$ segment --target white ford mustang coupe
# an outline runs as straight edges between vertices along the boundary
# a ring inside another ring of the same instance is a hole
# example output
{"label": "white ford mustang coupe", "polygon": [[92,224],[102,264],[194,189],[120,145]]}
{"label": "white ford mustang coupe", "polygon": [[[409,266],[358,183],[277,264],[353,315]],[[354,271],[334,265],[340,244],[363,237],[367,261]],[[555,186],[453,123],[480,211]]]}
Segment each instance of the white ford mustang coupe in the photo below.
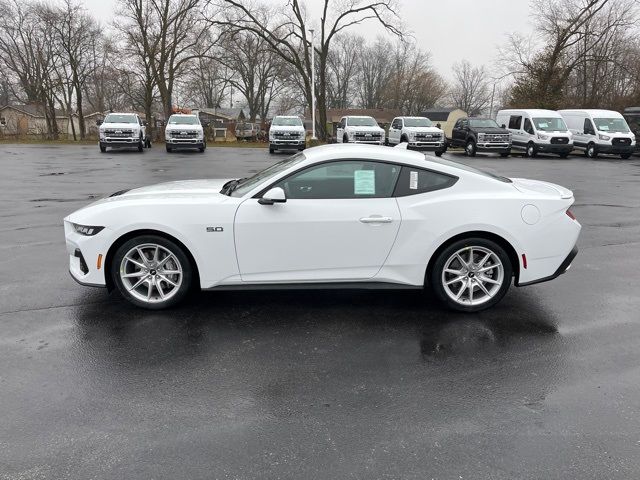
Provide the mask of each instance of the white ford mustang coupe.
{"label": "white ford mustang coupe", "polygon": [[438,298],[451,308],[472,313],[493,306],[504,296],[513,281],[517,287],[550,280],[565,272],[577,253],[576,243],[581,227],[569,209],[574,200],[571,190],[543,181],[504,178],[463,165],[396,148],[360,145],[329,145],[310,149],[275,164],[249,178],[229,180],[193,180],[172,182],[117,192],[69,215],[64,222],[71,276],[81,284],[118,289],[126,299],[139,306],[154,309],[166,308],[181,301],[192,286],[204,289],[307,288],[432,288]]}

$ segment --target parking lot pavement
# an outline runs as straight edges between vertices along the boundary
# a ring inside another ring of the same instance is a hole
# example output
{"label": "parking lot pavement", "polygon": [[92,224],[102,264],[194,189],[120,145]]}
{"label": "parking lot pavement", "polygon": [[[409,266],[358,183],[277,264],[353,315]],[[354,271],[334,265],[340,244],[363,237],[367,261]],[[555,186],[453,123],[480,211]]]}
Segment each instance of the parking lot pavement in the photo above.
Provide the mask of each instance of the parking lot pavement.
{"label": "parking lot pavement", "polygon": [[446,157],[495,170],[504,175],[545,179],[574,189],[577,201],[573,210],[583,225],[580,253],[569,272],[551,283],[511,290],[496,309],[469,316],[444,310],[429,297],[412,292],[202,293],[180,308],[163,312],[142,311],[103,291],[79,286],[68,276],[62,217],[96,198],[124,188],[176,179],[245,176],[279,159],[259,149],[210,148],[204,153],[167,154],[158,147],[140,154],[132,152],[99,153],[97,146],[0,146],[0,199],[2,204],[0,234],[0,479],[98,478],[211,479],[288,478],[517,479],[640,479],[640,182],[640,160],[466,157],[453,153]]}

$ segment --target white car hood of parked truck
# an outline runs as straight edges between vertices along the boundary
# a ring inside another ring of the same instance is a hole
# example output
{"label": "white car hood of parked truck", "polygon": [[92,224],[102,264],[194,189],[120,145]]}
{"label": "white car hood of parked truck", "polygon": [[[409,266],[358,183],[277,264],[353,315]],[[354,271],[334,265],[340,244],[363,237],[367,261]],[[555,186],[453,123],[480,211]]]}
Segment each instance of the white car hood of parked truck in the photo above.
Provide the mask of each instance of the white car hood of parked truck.
{"label": "white car hood of parked truck", "polygon": [[203,130],[203,129],[201,125],[179,124],[168,124],[166,127],[166,131],[181,131],[194,132],[192,131],[199,132]]}
{"label": "white car hood of parked truck", "polygon": [[404,131],[408,133],[435,133],[439,134],[442,133],[442,130],[436,127],[430,126],[432,127],[404,127]]}
{"label": "white car hood of parked truck", "polygon": [[346,128],[350,130],[375,133],[383,132],[385,131],[381,128],[377,126],[347,126]]}
{"label": "white car hood of parked truck", "polygon": [[103,130],[108,129],[134,129],[132,130],[140,129],[140,125],[136,123],[103,123],[99,128]]}
{"label": "white car hood of parked truck", "polygon": [[281,132],[303,133],[305,131],[304,127],[300,126],[271,126],[270,131],[270,133]]}

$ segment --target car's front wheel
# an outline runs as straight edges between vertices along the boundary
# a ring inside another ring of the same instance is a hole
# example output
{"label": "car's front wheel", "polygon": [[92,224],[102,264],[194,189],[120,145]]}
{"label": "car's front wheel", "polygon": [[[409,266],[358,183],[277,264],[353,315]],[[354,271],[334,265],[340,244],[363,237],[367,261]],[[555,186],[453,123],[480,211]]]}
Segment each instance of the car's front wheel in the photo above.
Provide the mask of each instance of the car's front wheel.
{"label": "car's front wheel", "polygon": [[454,242],[442,251],[436,259],[431,272],[430,283],[437,297],[448,306],[453,309],[466,312],[474,312],[483,310],[491,307],[500,301],[510,287],[512,274],[512,265],[506,252],[501,246],[490,240],[482,238],[469,238]]}
{"label": "car's front wheel", "polygon": [[465,150],[466,155],[473,157],[476,155],[476,145],[474,141],[473,140],[469,140],[466,145]]}
{"label": "car's front wheel", "polygon": [[111,265],[112,278],[120,293],[130,302],[141,307],[151,309],[163,309],[174,305],[181,301],[187,294],[191,286],[193,273],[189,259],[183,249],[175,243],[163,237],[154,235],[143,235],[129,240],[119,247],[114,256]]}

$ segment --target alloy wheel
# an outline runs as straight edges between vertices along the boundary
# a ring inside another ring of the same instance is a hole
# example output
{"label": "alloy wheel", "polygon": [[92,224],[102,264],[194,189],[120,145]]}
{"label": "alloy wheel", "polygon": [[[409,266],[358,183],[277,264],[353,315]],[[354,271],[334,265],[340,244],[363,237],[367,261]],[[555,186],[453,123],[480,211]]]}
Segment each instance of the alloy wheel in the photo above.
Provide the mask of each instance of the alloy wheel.
{"label": "alloy wheel", "polygon": [[504,281],[504,267],[497,254],[488,248],[479,246],[468,246],[456,252],[448,258],[442,271],[442,285],[447,296],[456,303],[463,306],[478,306],[490,301],[500,290]]}
{"label": "alloy wheel", "polygon": [[132,296],[140,301],[147,303],[158,303],[167,301],[177,294],[183,281],[183,269],[176,255],[164,246],[151,243],[145,243],[131,248],[123,257],[120,265],[119,274],[123,285]]}

